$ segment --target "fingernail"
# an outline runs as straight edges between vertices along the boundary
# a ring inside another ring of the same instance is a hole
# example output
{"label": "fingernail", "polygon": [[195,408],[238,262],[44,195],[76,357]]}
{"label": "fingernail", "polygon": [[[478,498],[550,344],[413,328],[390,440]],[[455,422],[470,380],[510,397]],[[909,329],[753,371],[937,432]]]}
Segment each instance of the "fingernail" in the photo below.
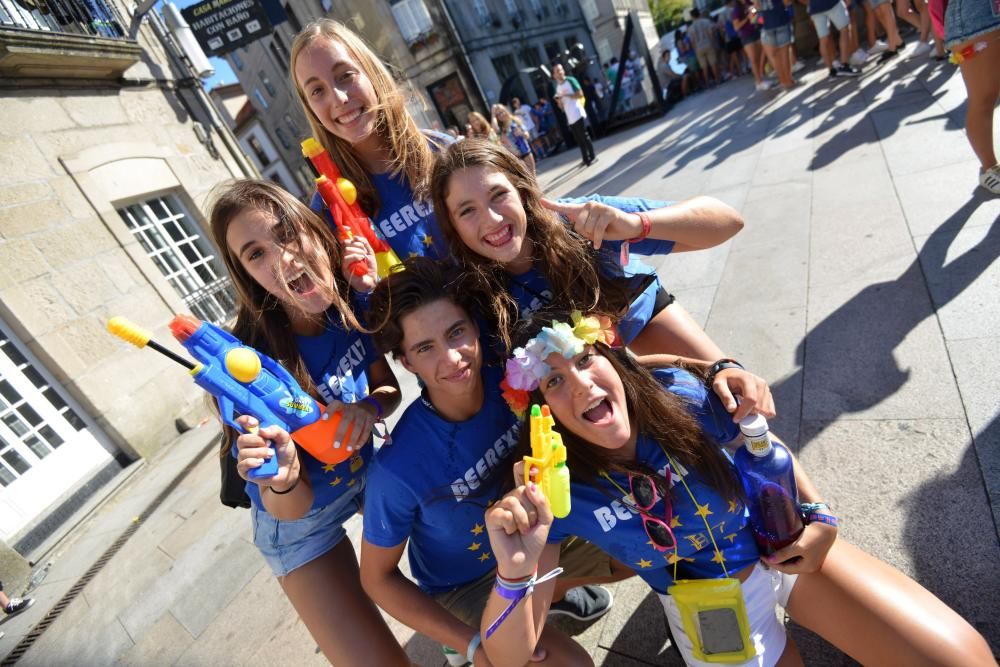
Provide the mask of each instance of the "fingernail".
{"label": "fingernail", "polygon": [[348,446],[347,449],[348,452],[352,452],[353,451],[353,447],[352,446]]}
{"label": "fingernail", "polygon": [[333,445],[335,449],[339,449],[341,445],[342,444],[338,441],[334,441]]}
{"label": "fingernail", "polygon": [[536,488],[536,484],[532,481],[533,482],[529,482],[529,487],[532,492],[535,492]]}
{"label": "fingernail", "polygon": [[327,413],[325,412],[322,416],[321,420],[322,419],[324,421],[328,421],[329,417],[329,413]]}

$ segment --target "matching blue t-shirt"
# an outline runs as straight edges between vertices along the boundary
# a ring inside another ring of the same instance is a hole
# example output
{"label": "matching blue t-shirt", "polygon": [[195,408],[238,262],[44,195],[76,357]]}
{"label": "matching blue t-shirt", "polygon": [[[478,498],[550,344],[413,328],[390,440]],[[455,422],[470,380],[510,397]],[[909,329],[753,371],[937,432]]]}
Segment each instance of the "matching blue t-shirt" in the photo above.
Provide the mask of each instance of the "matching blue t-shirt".
{"label": "matching blue t-shirt", "polygon": [[381,448],[368,473],[364,518],[364,538],[377,547],[394,547],[409,539],[408,552],[411,572],[421,589],[431,594],[448,591],[475,580],[496,567],[485,526],[484,514],[488,505],[502,497],[511,471],[520,424],[503,399],[499,387],[503,374],[500,368],[488,367],[482,371],[485,388],[483,408],[473,417],[463,422],[452,422],[439,415],[424,396],[407,407],[392,433],[392,444]]}
{"label": "matching blue t-shirt", "polygon": [[[633,300],[628,310],[617,326],[624,344],[630,344],[652,318],[657,292],[662,287],[655,269],[642,262],[638,255],[669,254],[675,242],[648,239],[631,245],[627,264],[623,267],[620,261],[622,242],[605,240],[598,251],[600,259],[600,270],[607,277],[622,278],[638,278],[642,276],[649,276],[648,284]],[[543,274],[533,267],[525,273],[517,275],[508,275],[507,288],[518,307],[520,318],[525,318],[549,304],[554,297],[551,287]],[[609,197],[598,195],[590,195],[585,197],[560,199],[560,203],[580,204],[589,201],[596,201],[628,213],[643,212],[665,207],[672,203],[639,198]]]}
{"label": "matching blue t-shirt", "polygon": [[791,22],[791,18],[788,13],[782,0],[761,0],[760,4],[761,10],[759,14],[763,17],[763,27],[766,29],[774,29],[779,28]]}
{"label": "matching blue t-shirt", "polygon": [[[344,331],[333,318],[328,318],[327,330],[317,336],[295,336],[300,353],[324,403],[336,400],[347,403],[357,402],[369,394],[368,367],[382,356],[376,352],[372,339],[367,335],[352,331]],[[314,492],[313,509],[326,506],[357,485],[364,485],[367,464],[374,452],[370,441],[346,461],[333,465],[322,463],[299,447],[298,452],[301,463],[307,470]],[[265,512],[257,483],[247,482],[246,491],[254,505]]]}
{"label": "matching blue t-shirt", "polygon": [[[695,471],[672,467],[659,443],[642,434],[636,441],[637,459],[662,474],[671,466],[672,484],[672,519],[670,524],[678,545],[677,550],[662,552],[652,546],[644,528],[642,518],[634,506],[627,474],[615,473],[608,474],[621,489],[599,477],[600,489],[571,477],[572,509],[567,518],[555,520],[548,539],[549,543],[557,543],[571,535],[585,538],[630,567],[657,592],[664,593],[673,582],[673,563],[677,561],[679,578],[719,578],[724,576],[703,517],[707,522],[730,575],[760,559],[744,507],[737,498],[723,497]],[[695,377],[677,368],[656,369],[654,374],[664,387],[685,400],[707,436],[715,442],[726,443],[739,436],[739,429],[714,393]],[[661,499],[646,514],[661,519],[666,516],[665,501]],[[694,503],[679,479],[682,475],[694,496]]]}

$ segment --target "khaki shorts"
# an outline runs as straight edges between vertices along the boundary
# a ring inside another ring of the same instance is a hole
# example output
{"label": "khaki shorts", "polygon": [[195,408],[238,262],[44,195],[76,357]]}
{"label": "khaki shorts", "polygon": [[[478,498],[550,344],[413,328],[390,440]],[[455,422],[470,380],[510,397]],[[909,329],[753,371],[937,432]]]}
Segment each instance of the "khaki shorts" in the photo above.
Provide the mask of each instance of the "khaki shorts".
{"label": "khaki shorts", "polygon": [[[435,595],[434,599],[459,619],[478,629],[482,615],[496,579],[495,571],[491,571],[476,580],[454,590]],[[569,537],[560,544],[560,558],[559,565],[564,569],[560,578],[611,577],[610,557],[603,551],[591,543],[581,538]]]}
{"label": "khaki shorts", "polygon": [[717,64],[718,59],[716,50],[710,47],[708,48],[700,49],[695,53],[700,66],[703,70],[710,66],[715,67]]}

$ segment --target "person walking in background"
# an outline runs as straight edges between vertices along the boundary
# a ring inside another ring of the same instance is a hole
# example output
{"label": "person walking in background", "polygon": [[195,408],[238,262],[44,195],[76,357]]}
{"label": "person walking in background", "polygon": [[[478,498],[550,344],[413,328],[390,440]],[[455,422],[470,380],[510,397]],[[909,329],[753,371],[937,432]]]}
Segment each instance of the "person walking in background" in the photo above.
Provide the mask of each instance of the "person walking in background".
{"label": "person walking in background", "polygon": [[554,98],[560,106],[566,116],[567,123],[580,150],[584,166],[589,166],[597,160],[594,148],[586,129],[586,113],[584,105],[584,94],[578,81],[573,77],[567,77],[562,64],[556,64],[553,68],[553,77],[557,84],[556,94]]}
{"label": "person walking in background", "polygon": [[466,128],[466,137],[479,138],[485,139],[494,143],[498,143],[499,139],[497,134],[493,126],[489,120],[479,112],[473,111],[468,114]]}
{"label": "person walking in background", "polygon": [[12,617],[25,611],[35,603],[33,598],[8,597],[4,591],[2,581],[0,581],[0,607],[6,617]]}
{"label": "person walking in background", "polygon": [[745,64],[743,54],[743,46],[738,32],[733,21],[733,14],[737,0],[727,0],[720,15],[721,20],[723,21],[724,49],[728,59],[728,69],[733,77],[740,76],[745,70]]}
{"label": "person walking in background", "polygon": [[[821,56],[828,70],[830,77],[854,77],[859,76],[861,72],[849,64],[852,26],[844,0],[808,0],[808,11],[820,41],[820,48]],[[839,46],[840,60],[836,60],[834,42],[830,32],[831,24],[839,31]]]}
{"label": "person walking in background", "polygon": [[[911,25],[918,31],[919,39],[917,44],[907,57],[916,58],[925,56],[931,52],[933,46],[929,43],[930,19],[924,0],[896,0],[896,12],[898,17]],[[984,4],[988,4],[991,0],[982,0]]]}
{"label": "person walking in background", "polygon": [[765,54],[776,74],[780,85],[782,89],[788,90],[795,86],[796,82],[792,77],[789,49],[792,39],[791,21],[785,7],[785,3],[791,0],[753,0],[759,16],[763,17],[763,27],[761,31],[761,41],[763,45]]}
{"label": "person walking in background", "polygon": [[521,125],[532,140],[537,136],[537,131],[530,105],[522,104],[518,97],[511,98],[511,110],[517,117],[520,121]]}
{"label": "person walking in background", "polygon": [[494,104],[491,110],[494,122],[498,130],[499,142],[506,148],[525,162],[531,173],[535,174],[536,166],[530,143],[530,136],[520,123],[519,118],[514,115],[503,104]]}
{"label": "person walking in background", "polygon": [[693,20],[687,32],[693,46],[700,68],[705,72],[706,80],[710,74],[716,85],[721,84],[721,78],[719,70],[718,54],[716,48],[716,36],[718,28],[713,22],[702,16],[699,9],[693,7],[691,14]]}
{"label": "person walking in background", "polygon": [[[874,16],[885,32],[887,41],[875,40],[874,45],[869,48],[869,53],[876,53],[881,52],[878,63],[883,63],[897,56],[903,45],[903,41],[899,34],[897,22],[893,13],[892,0],[867,0],[871,5]],[[875,35],[871,35],[869,39],[870,44]]]}
{"label": "person walking in background", "polygon": [[760,40],[760,32],[756,24],[757,10],[752,4],[748,5],[746,0],[734,0],[732,15],[733,24],[738,34],[752,71],[757,91],[765,91],[771,89],[771,83],[763,78],[764,56]]}
{"label": "person walking in background", "polygon": [[945,0],[932,0],[930,15],[943,18],[944,43],[952,53],[952,61],[958,63],[968,96],[965,124],[967,138],[980,163],[979,184],[992,194],[1000,194],[1000,171],[994,147],[994,124],[995,106],[1000,95],[1000,13],[996,9],[996,4],[979,0],[950,0],[944,9]]}

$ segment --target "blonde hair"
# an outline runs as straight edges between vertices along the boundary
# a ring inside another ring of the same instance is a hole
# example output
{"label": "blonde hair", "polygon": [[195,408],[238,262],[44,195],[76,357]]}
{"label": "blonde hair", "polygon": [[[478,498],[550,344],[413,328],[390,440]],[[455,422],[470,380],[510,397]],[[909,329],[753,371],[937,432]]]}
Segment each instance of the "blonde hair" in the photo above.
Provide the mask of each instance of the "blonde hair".
{"label": "blonde hair", "polygon": [[[500,134],[506,134],[512,124],[523,130],[523,125],[520,119],[508,108],[504,104],[496,103],[491,108],[491,113]],[[502,121],[497,114],[498,111],[506,112],[507,122]]]}
{"label": "blonde hair", "polygon": [[406,108],[406,96],[379,57],[360,37],[339,22],[329,19],[320,19],[308,24],[294,39],[290,57],[290,75],[303,110],[314,135],[326,149],[340,169],[343,176],[355,184],[362,207],[371,216],[377,216],[381,203],[370,175],[355,153],[350,143],[330,133],[310,108],[306,96],[295,75],[297,60],[303,49],[321,39],[335,41],[343,45],[371,83],[377,98],[375,132],[388,150],[391,161],[390,173],[395,179],[402,173],[411,187],[415,199],[426,199],[429,191],[429,175],[433,159],[433,153],[428,142],[433,140],[422,132]]}
{"label": "blonde hair", "polygon": [[[466,118],[472,133],[470,136],[473,138],[487,139],[491,141],[496,141],[496,134],[492,124],[484,115],[476,111],[471,111]],[[480,124],[486,128],[487,134],[482,134],[480,130],[472,124],[474,120],[477,125]]]}

